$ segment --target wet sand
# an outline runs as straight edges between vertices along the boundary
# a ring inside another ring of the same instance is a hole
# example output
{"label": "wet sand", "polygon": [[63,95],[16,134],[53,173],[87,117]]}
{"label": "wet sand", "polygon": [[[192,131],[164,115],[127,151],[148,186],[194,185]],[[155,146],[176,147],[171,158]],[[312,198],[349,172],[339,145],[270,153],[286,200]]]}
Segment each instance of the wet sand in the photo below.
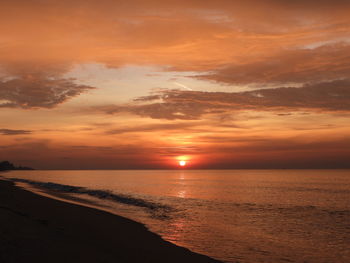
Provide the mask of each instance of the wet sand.
{"label": "wet sand", "polygon": [[0,263],[45,262],[76,262],[92,262],[96,263],[119,262],[150,262],[175,263],[189,262],[193,263],[208,262],[219,262],[206,256],[194,253],[186,249],[165,241],[159,236],[147,230],[145,226],[141,224],[128,219],[95,209],[72,204],[40,196],[15,186],[11,181],[0,180]]}

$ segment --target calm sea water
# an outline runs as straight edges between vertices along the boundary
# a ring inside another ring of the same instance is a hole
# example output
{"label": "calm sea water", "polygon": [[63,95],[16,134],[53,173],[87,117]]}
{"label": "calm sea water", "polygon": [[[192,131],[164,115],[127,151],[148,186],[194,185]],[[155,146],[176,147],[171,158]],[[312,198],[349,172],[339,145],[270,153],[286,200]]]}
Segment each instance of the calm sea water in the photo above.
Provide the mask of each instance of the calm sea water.
{"label": "calm sea water", "polygon": [[335,263],[350,262],[350,170],[192,170],[104,171],[87,171],[14,171],[3,175],[9,178],[18,178],[17,183],[23,186],[34,188],[40,187],[41,192],[49,191],[55,195],[60,194],[60,198],[72,198],[77,202],[88,204],[143,223],[151,230],[159,234],[165,239],[199,253],[205,254],[227,262],[240,262],[251,263],[266,262],[270,263],[279,262],[330,262]]}

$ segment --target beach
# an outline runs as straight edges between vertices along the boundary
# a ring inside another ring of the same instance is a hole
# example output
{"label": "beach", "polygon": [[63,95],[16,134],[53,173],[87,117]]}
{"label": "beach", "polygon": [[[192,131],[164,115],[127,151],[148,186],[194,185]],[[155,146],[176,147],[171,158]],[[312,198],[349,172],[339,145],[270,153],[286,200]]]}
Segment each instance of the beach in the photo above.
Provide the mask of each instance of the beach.
{"label": "beach", "polygon": [[17,187],[10,181],[0,180],[0,262],[4,263],[13,262],[19,263],[24,262],[195,262],[219,262],[206,256],[194,253],[187,249],[175,245],[164,240],[159,236],[147,230],[145,226],[134,221],[99,210],[63,202],[38,195]]}

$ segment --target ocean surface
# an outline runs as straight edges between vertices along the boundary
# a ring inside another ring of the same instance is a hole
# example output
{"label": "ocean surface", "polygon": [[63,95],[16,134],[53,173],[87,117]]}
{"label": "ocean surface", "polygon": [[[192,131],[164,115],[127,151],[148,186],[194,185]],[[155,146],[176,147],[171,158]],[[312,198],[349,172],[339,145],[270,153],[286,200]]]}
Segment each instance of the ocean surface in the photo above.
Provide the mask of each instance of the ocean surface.
{"label": "ocean surface", "polygon": [[12,171],[1,175],[9,178],[21,186],[39,193],[103,209],[145,224],[150,230],[159,234],[165,239],[181,246],[226,262],[258,263],[263,262],[272,263],[283,262],[350,263],[350,170],[143,170],[45,171]]}

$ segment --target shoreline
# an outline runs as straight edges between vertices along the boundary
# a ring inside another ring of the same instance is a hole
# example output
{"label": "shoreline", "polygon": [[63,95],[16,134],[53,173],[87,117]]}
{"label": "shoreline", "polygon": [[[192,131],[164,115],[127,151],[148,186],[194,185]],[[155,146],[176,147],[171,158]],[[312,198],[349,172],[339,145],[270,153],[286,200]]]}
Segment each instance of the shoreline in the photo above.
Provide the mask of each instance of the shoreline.
{"label": "shoreline", "polygon": [[221,262],[207,256],[195,253],[185,248],[177,246],[163,239],[158,235],[149,231],[143,224],[134,221],[105,211],[53,199],[33,193],[18,187],[12,182],[0,178],[0,262],[6,263],[13,262],[97,262],[170,262],[217,263]]}

